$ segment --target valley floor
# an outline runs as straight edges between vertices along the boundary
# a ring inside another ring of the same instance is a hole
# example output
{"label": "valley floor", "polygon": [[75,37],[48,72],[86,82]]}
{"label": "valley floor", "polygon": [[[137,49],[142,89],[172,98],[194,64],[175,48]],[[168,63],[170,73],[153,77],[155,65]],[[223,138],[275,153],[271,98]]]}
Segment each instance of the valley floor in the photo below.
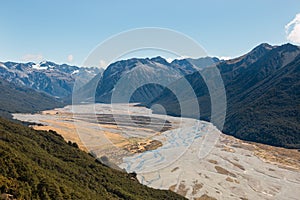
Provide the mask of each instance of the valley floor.
{"label": "valley floor", "polygon": [[55,130],[64,137],[66,141],[76,142],[81,149],[90,152],[116,166],[125,169],[129,172],[137,172],[140,183],[156,188],[172,190],[190,199],[196,199],[204,195],[220,199],[297,199],[300,195],[300,152],[292,150],[243,141],[223,134],[210,123],[191,119],[151,114],[150,110],[132,105],[117,104],[112,106],[108,104],[97,104],[93,105],[69,106],[64,108],[47,111],[37,114],[14,114],[14,117],[20,120],[44,124],[41,126],[35,125],[34,129],[45,130]]}

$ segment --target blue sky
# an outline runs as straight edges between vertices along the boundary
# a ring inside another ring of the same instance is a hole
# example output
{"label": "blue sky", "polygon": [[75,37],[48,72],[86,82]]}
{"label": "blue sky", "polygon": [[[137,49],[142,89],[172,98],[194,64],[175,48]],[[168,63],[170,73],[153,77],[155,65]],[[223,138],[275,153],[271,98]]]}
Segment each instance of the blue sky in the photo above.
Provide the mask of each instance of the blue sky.
{"label": "blue sky", "polygon": [[234,57],[247,52],[259,43],[266,42],[273,44],[282,44],[288,42],[285,30],[285,26],[295,18],[296,14],[300,12],[300,0],[212,0],[202,1],[190,0],[184,1],[158,0],[148,1],[136,0],[120,1],[113,0],[107,1],[51,0],[29,0],[25,1],[9,0],[1,0],[0,25],[1,29],[0,46],[0,61],[26,61],[49,60],[59,63],[67,63],[81,65],[88,54],[100,43],[111,36],[130,29],[145,27],[159,27],[171,29],[181,32],[191,37],[204,47],[209,55],[216,56]]}

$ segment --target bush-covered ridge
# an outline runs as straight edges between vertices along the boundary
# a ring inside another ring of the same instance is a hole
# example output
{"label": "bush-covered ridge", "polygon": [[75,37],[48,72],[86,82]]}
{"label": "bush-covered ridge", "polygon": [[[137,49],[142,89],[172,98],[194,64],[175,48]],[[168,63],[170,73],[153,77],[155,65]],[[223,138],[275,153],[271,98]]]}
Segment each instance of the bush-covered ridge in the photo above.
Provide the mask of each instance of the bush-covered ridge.
{"label": "bush-covered ridge", "polygon": [[50,109],[58,107],[62,107],[64,104],[60,101],[55,98],[48,95],[22,86],[17,86],[12,83],[7,82],[7,81],[0,78],[0,89],[1,93],[0,98],[0,116],[7,118],[11,117],[10,113],[19,113],[17,112],[26,113],[30,113],[38,111]]}
{"label": "bush-covered ridge", "polygon": [[184,199],[184,198],[170,191],[156,190],[142,185],[128,174],[105,167],[100,163],[95,161],[93,157],[77,148],[75,144],[69,144],[64,141],[62,137],[53,131],[48,132],[44,131],[37,131],[27,127],[10,122],[0,118],[0,194],[6,193],[11,194],[18,199],[102,199]]}

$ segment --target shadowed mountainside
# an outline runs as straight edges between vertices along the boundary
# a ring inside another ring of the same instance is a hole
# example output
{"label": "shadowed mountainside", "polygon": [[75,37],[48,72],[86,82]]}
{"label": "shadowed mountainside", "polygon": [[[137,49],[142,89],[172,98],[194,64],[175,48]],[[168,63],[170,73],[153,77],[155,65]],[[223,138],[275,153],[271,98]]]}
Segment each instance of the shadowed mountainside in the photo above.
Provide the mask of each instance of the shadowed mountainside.
{"label": "shadowed mountainside", "polygon": [[[300,51],[299,47],[289,44],[279,46],[272,46],[268,44],[261,44],[248,53],[238,58],[222,62],[217,65],[223,79],[225,87],[227,99],[227,112],[225,124],[223,132],[237,137],[241,139],[290,148],[300,148],[300,83]],[[210,120],[210,111],[211,105],[210,98],[206,84],[199,73],[194,73],[185,77],[189,82],[193,88],[197,96],[201,110],[201,119]],[[176,96],[171,94],[170,90],[166,89],[155,99],[146,105],[150,107],[155,104],[160,104],[164,106],[168,113],[172,115],[180,115],[180,108]],[[175,84],[174,88],[181,88]],[[188,103],[188,96],[186,99]],[[209,68],[204,70],[210,70]]]}
{"label": "shadowed mountainside", "polygon": [[[175,60],[169,63],[163,58],[158,56],[154,58],[133,58],[131,59],[118,61],[109,65],[105,71],[99,76],[94,77],[90,82],[77,91],[73,98],[78,103],[92,99],[95,97],[95,102],[106,103],[117,102],[121,103],[128,102],[148,102],[160,94],[163,90],[165,86],[187,75],[219,62],[219,58],[214,58],[208,57],[196,59],[189,59]],[[125,98],[128,92],[132,92],[129,99]],[[114,98],[111,97],[114,93]]]}
{"label": "shadowed mountainside", "polygon": [[15,85],[4,80],[0,79],[0,89],[1,93],[0,98],[0,115],[7,118],[11,117],[10,113],[30,113],[43,110],[51,109],[57,107],[62,107],[64,104],[59,100],[44,93],[41,93],[31,89]]}

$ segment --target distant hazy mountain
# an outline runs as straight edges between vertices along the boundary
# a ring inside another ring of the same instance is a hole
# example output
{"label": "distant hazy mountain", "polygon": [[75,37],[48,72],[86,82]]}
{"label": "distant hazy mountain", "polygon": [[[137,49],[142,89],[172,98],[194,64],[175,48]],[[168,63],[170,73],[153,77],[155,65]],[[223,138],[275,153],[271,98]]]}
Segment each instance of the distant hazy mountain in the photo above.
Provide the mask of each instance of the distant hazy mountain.
{"label": "distant hazy mountain", "polygon": [[[274,145],[287,147],[300,148],[300,51],[299,47],[289,44],[278,46],[272,46],[268,44],[261,44],[248,53],[238,58],[222,62],[217,65],[221,73],[225,85],[227,100],[227,113],[224,132],[242,139]],[[191,84],[197,96],[201,111],[201,118],[209,120],[211,104],[207,87],[199,73],[193,73],[185,77]],[[155,104],[162,104],[170,115],[180,115],[180,108],[177,100],[170,90],[165,89],[157,98],[148,103],[149,107]],[[181,88],[175,84],[174,88]],[[203,70],[211,70],[207,68]]]}
{"label": "distant hazy mountain", "polygon": [[9,118],[11,113],[15,113],[19,112],[24,113],[30,113],[38,111],[43,110],[51,109],[56,107],[60,107],[64,104],[62,102],[51,96],[44,93],[38,92],[35,90],[20,86],[16,86],[14,83],[10,83],[0,78],[0,89],[1,93],[0,98],[0,116],[3,116]]}
{"label": "distant hazy mountain", "polygon": [[89,81],[97,74],[101,72],[101,69],[97,68],[87,68],[72,66],[65,64],[59,65],[49,61],[36,64],[32,62],[26,63],[18,63],[10,62],[0,63],[0,77],[5,80],[19,86],[23,86],[47,93],[47,94],[58,97],[65,97],[71,94],[75,80],[76,80],[78,84],[84,85]]}
{"label": "distant hazy mountain", "polygon": [[[187,59],[179,60],[175,60],[169,64],[163,57],[139,59],[135,58],[116,62],[108,66],[101,76],[97,77],[98,80],[93,79],[91,82],[84,86],[85,89],[80,92],[83,93],[90,93],[87,96],[95,95],[96,102],[110,103],[111,101],[116,102],[128,102],[127,96],[131,91],[130,102],[146,102],[152,99],[161,93],[165,85],[167,85],[177,80],[186,75],[202,69],[219,61],[217,58],[208,58],[192,59],[191,62],[195,62],[195,65],[191,65]],[[96,87],[96,91],[91,91],[88,89]],[[112,99],[112,95],[114,95],[113,101]]]}
{"label": "distant hazy mountain", "polygon": [[181,60],[176,59],[171,62],[171,65],[176,68],[184,74],[186,75],[189,74],[193,73],[199,70],[203,69],[207,67],[215,64],[221,61],[218,58],[214,57],[203,57],[205,58],[192,59],[194,58],[179,59]]}

